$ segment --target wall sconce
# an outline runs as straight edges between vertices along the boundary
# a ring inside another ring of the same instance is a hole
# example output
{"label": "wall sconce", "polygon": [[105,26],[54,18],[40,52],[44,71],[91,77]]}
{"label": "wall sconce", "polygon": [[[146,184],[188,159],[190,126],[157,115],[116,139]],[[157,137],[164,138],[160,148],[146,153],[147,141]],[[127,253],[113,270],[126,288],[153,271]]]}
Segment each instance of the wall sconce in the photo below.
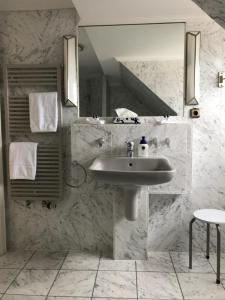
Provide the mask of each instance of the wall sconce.
{"label": "wall sconce", "polygon": [[186,37],[186,90],[185,101],[186,105],[198,105],[199,98],[200,94],[200,35],[201,35],[199,31],[197,32],[187,32]]}
{"label": "wall sconce", "polygon": [[69,35],[70,36],[64,36],[64,85],[65,105],[68,106],[74,106],[78,107],[79,99],[79,92],[78,75],[78,45],[77,38],[78,37]]}

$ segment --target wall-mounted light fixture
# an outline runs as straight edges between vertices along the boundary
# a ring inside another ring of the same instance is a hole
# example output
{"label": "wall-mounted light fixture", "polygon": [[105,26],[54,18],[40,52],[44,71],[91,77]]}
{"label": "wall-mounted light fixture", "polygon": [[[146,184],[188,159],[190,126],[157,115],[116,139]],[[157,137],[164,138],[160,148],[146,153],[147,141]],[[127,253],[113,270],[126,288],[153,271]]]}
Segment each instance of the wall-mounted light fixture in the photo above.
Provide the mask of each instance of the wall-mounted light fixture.
{"label": "wall-mounted light fixture", "polygon": [[77,38],[76,36],[66,35],[68,36],[64,36],[64,85],[65,105],[68,106],[74,106],[78,107],[79,99],[79,93],[78,72],[78,43]]}
{"label": "wall-mounted light fixture", "polygon": [[185,101],[186,105],[198,105],[200,93],[200,32],[198,31],[196,32],[187,32],[186,37],[186,90]]}

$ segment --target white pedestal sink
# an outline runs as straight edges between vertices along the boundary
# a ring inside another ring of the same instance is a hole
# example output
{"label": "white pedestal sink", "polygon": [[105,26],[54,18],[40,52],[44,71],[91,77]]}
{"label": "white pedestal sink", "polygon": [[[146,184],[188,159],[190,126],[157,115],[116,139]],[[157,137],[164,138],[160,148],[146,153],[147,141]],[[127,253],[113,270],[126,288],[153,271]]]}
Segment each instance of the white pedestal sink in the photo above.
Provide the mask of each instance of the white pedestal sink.
{"label": "white pedestal sink", "polygon": [[133,221],[137,219],[138,215],[138,197],[142,186],[147,186],[165,183],[171,181],[174,175],[175,171],[171,166],[169,162],[166,158],[162,157],[131,157],[133,158],[125,157],[104,157],[100,158],[96,158],[93,163],[89,169],[92,172],[96,179],[102,182],[115,185],[122,185],[123,187],[125,204],[125,215],[128,220]]}

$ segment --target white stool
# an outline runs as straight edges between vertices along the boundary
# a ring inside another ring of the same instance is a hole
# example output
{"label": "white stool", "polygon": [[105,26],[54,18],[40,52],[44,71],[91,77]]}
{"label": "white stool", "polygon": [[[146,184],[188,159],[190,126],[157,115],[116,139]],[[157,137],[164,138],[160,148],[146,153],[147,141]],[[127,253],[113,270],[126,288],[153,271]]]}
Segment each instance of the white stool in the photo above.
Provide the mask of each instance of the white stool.
{"label": "white stool", "polygon": [[189,230],[189,268],[192,269],[192,226],[196,219],[201,221],[207,224],[207,237],[206,254],[206,258],[209,259],[209,254],[210,234],[210,224],[214,224],[216,225],[217,233],[217,272],[216,283],[219,284],[220,282],[220,266],[221,244],[221,238],[219,224],[225,224],[225,211],[214,209],[201,209],[194,212],[194,218],[190,221]]}

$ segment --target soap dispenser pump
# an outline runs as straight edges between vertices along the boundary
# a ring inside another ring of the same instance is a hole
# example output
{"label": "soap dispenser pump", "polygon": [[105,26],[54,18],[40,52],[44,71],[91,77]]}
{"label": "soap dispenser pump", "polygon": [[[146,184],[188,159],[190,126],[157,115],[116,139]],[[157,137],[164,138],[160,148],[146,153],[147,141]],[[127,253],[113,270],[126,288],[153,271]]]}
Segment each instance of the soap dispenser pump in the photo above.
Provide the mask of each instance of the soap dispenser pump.
{"label": "soap dispenser pump", "polygon": [[138,147],[138,156],[141,157],[148,157],[148,147],[149,147],[147,142],[145,136],[142,136],[142,138]]}

